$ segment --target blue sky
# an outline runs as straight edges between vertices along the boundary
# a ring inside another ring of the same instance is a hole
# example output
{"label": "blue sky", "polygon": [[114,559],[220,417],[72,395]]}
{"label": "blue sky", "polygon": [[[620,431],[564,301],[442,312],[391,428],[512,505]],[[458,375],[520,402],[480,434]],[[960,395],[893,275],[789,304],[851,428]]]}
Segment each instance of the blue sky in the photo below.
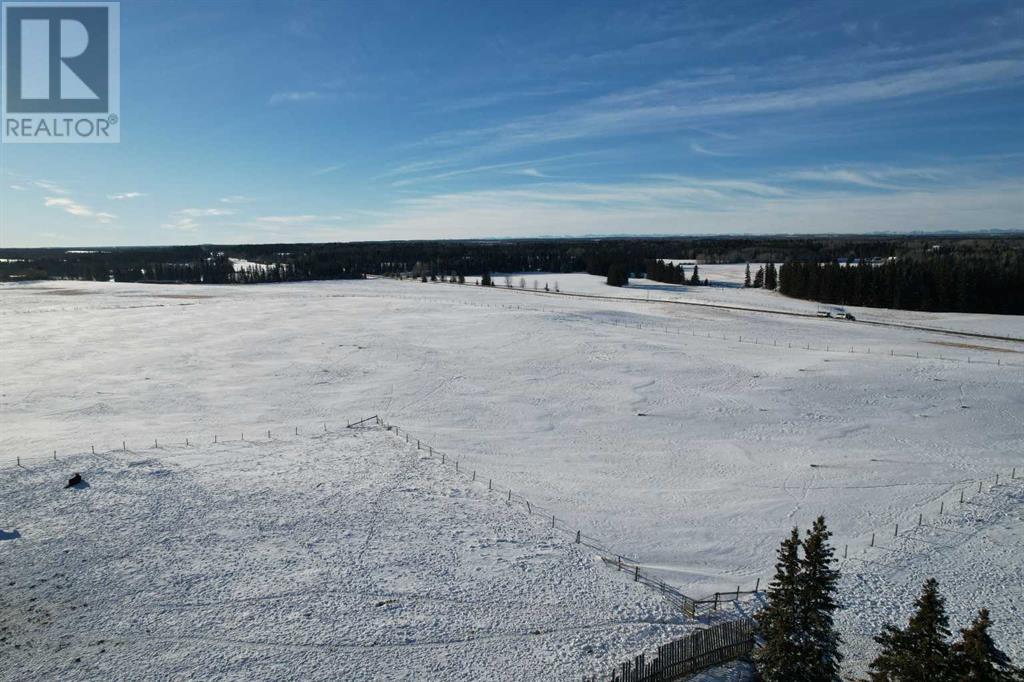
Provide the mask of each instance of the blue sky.
{"label": "blue sky", "polygon": [[1024,3],[1005,1],[710,2],[269,2],[128,0],[121,3],[121,143],[1,146],[0,246],[170,244],[634,234],[798,233],[1024,228]]}

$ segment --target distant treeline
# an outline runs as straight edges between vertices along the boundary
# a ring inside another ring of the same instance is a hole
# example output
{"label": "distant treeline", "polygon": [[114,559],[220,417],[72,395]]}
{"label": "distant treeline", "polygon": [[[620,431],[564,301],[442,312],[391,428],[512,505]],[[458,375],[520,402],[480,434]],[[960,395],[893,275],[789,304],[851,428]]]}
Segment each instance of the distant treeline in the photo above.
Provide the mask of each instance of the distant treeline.
{"label": "distant treeline", "polygon": [[928,311],[975,312],[1024,315],[1024,255],[1019,250],[989,256],[942,254],[919,258],[904,257],[872,264],[864,262],[854,265],[844,265],[837,263],[787,262],[780,267],[780,292],[788,296],[835,304]]}
{"label": "distant treeline", "polygon": [[[663,282],[682,279],[683,273],[659,260],[693,260],[703,263],[785,262],[793,274],[789,287],[781,276],[783,294],[835,302],[905,308],[1020,312],[1020,260],[1024,251],[1024,234],[1002,236],[880,236],[604,238],[366,242],[318,244],[212,245],[165,247],[124,247],[81,250],[55,249],[0,249],[0,280],[61,279],[205,283],[253,283],[358,278],[370,274],[451,277],[520,272],[584,272],[620,280],[645,273]],[[837,272],[835,267],[817,263],[868,261],[897,263],[862,271],[859,265]],[[685,274],[687,285],[694,280],[692,267]],[[705,281],[698,265],[698,282]],[[251,264],[239,269],[238,260]]]}

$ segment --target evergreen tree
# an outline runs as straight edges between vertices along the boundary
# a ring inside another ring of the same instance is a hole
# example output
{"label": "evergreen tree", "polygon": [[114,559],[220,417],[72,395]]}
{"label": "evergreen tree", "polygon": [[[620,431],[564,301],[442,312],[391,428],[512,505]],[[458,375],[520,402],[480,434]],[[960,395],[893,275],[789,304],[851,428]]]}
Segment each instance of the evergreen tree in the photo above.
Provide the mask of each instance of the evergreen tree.
{"label": "evergreen tree", "polygon": [[1015,668],[1006,654],[997,648],[988,631],[992,623],[987,609],[982,608],[969,629],[961,629],[961,641],[953,644],[952,649],[957,679],[961,682],[1012,682],[1016,680],[1024,680],[1024,671]]}
{"label": "evergreen tree", "polygon": [[750,267],[749,263],[746,263],[745,274],[744,287],[749,288],[752,286]]}
{"label": "evergreen tree", "polygon": [[613,286],[624,286],[628,284],[628,273],[624,264],[616,263],[609,266],[608,270],[606,284]]}
{"label": "evergreen tree", "polygon": [[775,290],[777,286],[777,271],[773,262],[769,262],[766,267],[764,278],[764,288],[771,290]]}
{"label": "evergreen tree", "polygon": [[699,275],[699,269],[697,265],[694,265],[691,275],[690,280],[690,285],[700,285],[701,283]]}
{"label": "evergreen tree", "polygon": [[798,529],[794,527],[789,537],[782,542],[779,549],[775,575],[766,592],[767,604],[756,616],[764,639],[764,646],[754,652],[757,670],[766,682],[784,682],[803,679],[803,669],[800,658],[802,652],[798,624],[799,612],[799,582],[800,564],[799,555],[800,539]]}
{"label": "evergreen tree", "polygon": [[948,642],[950,632],[944,606],[944,600],[938,592],[938,582],[930,577],[925,583],[921,594],[915,602],[917,609],[905,629],[899,629],[891,625],[886,626],[881,634],[873,638],[883,649],[869,667],[869,674],[872,682],[951,682],[957,679],[953,669],[951,651]]}
{"label": "evergreen tree", "polygon": [[762,265],[758,270],[754,278],[753,283],[753,288],[762,288],[764,285],[765,275],[764,268]]}
{"label": "evergreen tree", "polygon": [[839,572],[832,568],[834,549],[828,542],[832,534],[827,528],[824,517],[818,516],[803,541],[803,556],[800,562],[799,584],[800,618],[800,628],[805,639],[800,645],[804,652],[800,657],[805,666],[806,680],[826,682],[839,679],[840,665],[843,657],[839,650],[841,639],[834,628],[833,613],[839,606],[835,599]]}
{"label": "evergreen tree", "polygon": [[492,286],[493,284],[492,279],[490,273],[485,271],[482,276],[481,281],[481,286]]}

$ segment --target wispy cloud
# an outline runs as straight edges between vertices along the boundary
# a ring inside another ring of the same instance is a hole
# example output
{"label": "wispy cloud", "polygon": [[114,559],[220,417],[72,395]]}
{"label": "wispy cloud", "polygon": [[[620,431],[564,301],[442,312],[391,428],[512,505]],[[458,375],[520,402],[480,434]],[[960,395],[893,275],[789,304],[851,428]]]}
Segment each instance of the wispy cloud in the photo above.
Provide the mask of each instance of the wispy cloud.
{"label": "wispy cloud", "polygon": [[16,184],[12,184],[8,186],[10,187],[10,189],[18,191],[26,191],[29,189],[28,188],[22,185]]}
{"label": "wispy cloud", "polygon": [[124,193],[120,193],[108,195],[107,196],[108,199],[120,201],[133,199],[146,196],[148,195],[146,193],[136,192],[126,192]]}
{"label": "wispy cloud", "polygon": [[186,208],[173,212],[168,221],[160,226],[164,229],[183,231],[195,231],[204,225],[197,219],[204,218],[218,218],[226,216],[231,216],[236,213],[233,209],[215,208]]}
{"label": "wispy cloud", "polygon": [[278,105],[286,103],[304,102],[323,99],[325,96],[322,92],[313,90],[306,90],[304,91],[292,91],[278,92],[271,95],[268,101],[269,105]]}
{"label": "wispy cloud", "polygon": [[33,182],[36,187],[47,191],[47,192],[59,194],[69,194],[69,191],[58,185],[57,184],[47,180],[37,180]]}
{"label": "wispy cloud", "polygon": [[230,195],[228,196],[222,197],[218,200],[222,203],[229,204],[242,204],[251,202],[253,199],[249,197],[241,195]]}
{"label": "wispy cloud", "polygon": [[315,170],[310,174],[313,176],[319,176],[327,174],[332,173],[344,167],[344,164],[339,163],[331,165]]}
{"label": "wispy cloud", "polygon": [[492,152],[562,141],[664,131],[719,121],[726,117],[779,114],[804,110],[816,110],[933,95],[960,94],[1019,83],[1024,79],[1024,59],[1005,58],[959,64],[945,64],[901,71],[871,78],[827,83],[811,83],[788,88],[765,89],[749,92],[716,92],[703,96],[693,92],[688,81],[672,80],[608,95],[545,114],[523,118],[494,127],[463,129],[436,135],[425,141],[430,145],[484,147]]}
{"label": "wispy cloud", "polygon": [[695,153],[703,155],[721,157],[726,157],[735,156],[735,154],[722,152],[711,150],[698,143],[691,143],[691,150]]}
{"label": "wispy cloud", "polygon": [[118,217],[114,214],[95,210],[88,206],[79,203],[68,197],[46,197],[44,200],[44,206],[58,208],[69,214],[79,217],[89,218],[99,223],[106,224],[111,222]]}

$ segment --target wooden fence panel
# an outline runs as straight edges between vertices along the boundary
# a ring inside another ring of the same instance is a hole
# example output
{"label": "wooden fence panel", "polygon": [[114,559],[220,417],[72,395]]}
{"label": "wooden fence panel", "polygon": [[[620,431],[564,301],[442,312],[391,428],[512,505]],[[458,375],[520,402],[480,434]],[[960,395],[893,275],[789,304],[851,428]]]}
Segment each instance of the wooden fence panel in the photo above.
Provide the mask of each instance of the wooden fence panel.
{"label": "wooden fence panel", "polygon": [[750,653],[754,646],[755,624],[747,620],[733,620],[711,627],[699,630],[659,647],[656,657],[648,662],[643,654],[623,663],[611,675],[584,678],[584,682],[676,682],[691,674],[741,657]]}

